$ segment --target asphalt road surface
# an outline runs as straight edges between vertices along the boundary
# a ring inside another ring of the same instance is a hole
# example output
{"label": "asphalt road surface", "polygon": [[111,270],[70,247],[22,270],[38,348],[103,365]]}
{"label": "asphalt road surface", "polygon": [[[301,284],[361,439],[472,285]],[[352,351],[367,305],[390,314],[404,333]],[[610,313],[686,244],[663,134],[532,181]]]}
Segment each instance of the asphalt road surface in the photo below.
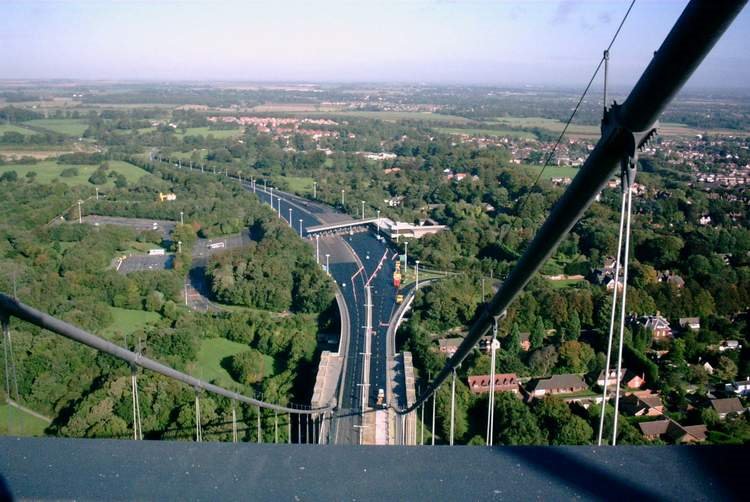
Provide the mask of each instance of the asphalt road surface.
{"label": "asphalt road surface", "polygon": [[163,255],[135,255],[129,256],[121,261],[117,271],[122,274],[126,274],[139,271],[152,271],[163,270],[172,268],[174,256],[169,254]]}
{"label": "asphalt road surface", "polygon": [[116,217],[106,216],[90,215],[82,218],[83,222],[97,226],[102,225],[110,225],[125,226],[133,229],[137,231],[154,230],[160,232],[163,238],[168,238],[176,226],[176,222],[165,220],[158,220],[135,218]]}

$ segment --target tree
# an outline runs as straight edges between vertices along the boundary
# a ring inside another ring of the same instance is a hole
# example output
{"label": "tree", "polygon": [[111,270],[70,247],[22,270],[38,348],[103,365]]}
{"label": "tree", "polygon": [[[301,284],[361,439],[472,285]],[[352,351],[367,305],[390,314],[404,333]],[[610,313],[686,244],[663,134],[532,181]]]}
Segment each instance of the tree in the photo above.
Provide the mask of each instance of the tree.
{"label": "tree", "polygon": [[4,172],[1,176],[0,174],[0,182],[13,182],[17,181],[18,177],[17,171],[13,170],[12,170]]}
{"label": "tree", "polygon": [[542,445],[546,443],[534,417],[528,407],[512,393],[504,392],[497,395],[495,409],[495,421],[496,443],[507,445]]}
{"label": "tree", "polygon": [[561,346],[559,350],[560,361],[558,366],[562,371],[574,373],[584,373],[588,371],[589,363],[593,361],[594,357],[594,351],[588,344],[576,341],[566,341]]}
{"label": "tree", "polygon": [[534,351],[529,358],[529,366],[532,373],[537,376],[542,376],[549,375],[557,363],[558,359],[558,352],[554,346],[549,345]]}
{"label": "tree", "polygon": [[570,419],[561,428],[554,444],[565,445],[581,445],[590,444],[593,434],[593,429],[585,420],[575,415],[571,415]]}
{"label": "tree", "polygon": [[565,332],[566,340],[576,340],[579,338],[581,329],[581,324],[579,315],[577,311],[573,310],[569,315],[567,322],[565,324]]}
{"label": "tree", "polygon": [[235,380],[246,385],[251,385],[258,382],[263,379],[265,368],[264,357],[262,353],[254,349],[250,349],[247,351],[241,352],[227,358],[227,362],[222,361],[223,365],[226,364],[226,369]]}
{"label": "tree", "polygon": [[537,349],[543,346],[545,335],[545,330],[542,318],[541,316],[537,316],[536,320],[530,334],[530,344],[532,349]]}
{"label": "tree", "polygon": [[520,349],[520,331],[517,323],[514,322],[508,335],[504,339],[505,344],[505,349],[509,354],[517,355]]}
{"label": "tree", "polygon": [[729,382],[734,381],[737,375],[738,371],[737,365],[729,358],[725,356],[720,356],[718,363],[714,373],[721,381],[725,382]]}

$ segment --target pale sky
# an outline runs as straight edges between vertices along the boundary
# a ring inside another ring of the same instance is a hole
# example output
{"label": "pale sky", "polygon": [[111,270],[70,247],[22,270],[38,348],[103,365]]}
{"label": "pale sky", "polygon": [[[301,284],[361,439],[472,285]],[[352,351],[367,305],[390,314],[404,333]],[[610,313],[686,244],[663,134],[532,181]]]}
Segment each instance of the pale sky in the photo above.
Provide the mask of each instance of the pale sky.
{"label": "pale sky", "polygon": [[[78,0],[0,0],[0,79],[33,78],[119,79],[124,80],[209,80],[368,82],[426,82],[433,83],[581,85],[587,80],[631,1],[627,0],[399,0],[320,0],[307,2],[295,0],[170,0],[132,1]],[[632,85],[679,15],[688,0],[638,0],[612,51],[612,85]],[[750,11],[745,9],[690,82],[691,86],[750,88]]]}

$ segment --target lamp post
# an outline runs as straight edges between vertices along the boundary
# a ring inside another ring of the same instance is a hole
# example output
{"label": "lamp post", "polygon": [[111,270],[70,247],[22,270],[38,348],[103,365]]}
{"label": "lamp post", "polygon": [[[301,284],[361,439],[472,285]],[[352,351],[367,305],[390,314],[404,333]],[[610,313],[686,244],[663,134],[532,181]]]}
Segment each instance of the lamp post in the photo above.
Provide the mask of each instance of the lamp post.
{"label": "lamp post", "polygon": [[99,191],[98,187],[95,187],[96,193],[96,199],[98,202],[99,198]]}
{"label": "lamp post", "polygon": [[329,261],[330,254],[326,254],[326,271],[330,276]]}
{"label": "lamp post", "polygon": [[301,238],[303,235],[303,231],[302,227],[303,219],[300,218],[299,221],[299,232]]}
{"label": "lamp post", "polygon": [[317,182],[315,181],[313,181],[313,198],[316,199],[317,199]]}
{"label": "lamp post", "polygon": [[361,211],[361,217],[364,221],[365,216],[364,212],[365,206],[365,202],[363,199],[361,202],[362,213]]}
{"label": "lamp post", "polygon": [[184,214],[183,211],[180,211],[180,224],[183,225],[184,225],[183,214]]}
{"label": "lamp post", "polygon": [[289,224],[290,228],[293,228],[292,221],[292,208],[290,207],[288,208],[289,218]]}
{"label": "lamp post", "polygon": [[416,282],[415,286],[415,290],[418,290],[419,288],[419,274],[418,276],[419,270],[419,266],[420,260],[416,260],[415,271]]}
{"label": "lamp post", "polygon": [[79,224],[82,224],[82,212],[81,205],[83,201],[79,199],[77,203],[78,203],[79,222]]}
{"label": "lamp post", "polygon": [[[404,243],[405,244],[404,263],[404,274],[405,276],[408,270],[408,242],[406,239]],[[406,279],[406,277],[403,278]]]}
{"label": "lamp post", "polygon": [[273,207],[273,187],[271,187],[270,190],[270,198],[272,209]]}
{"label": "lamp post", "polygon": [[317,234],[315,235],[316,245],[316,263],[319,264],[320,264],[319,257],[319,234]]}
{"label": "lamp post", "polygon": [[451,401],[450,424],[450,434],[449,443],[452,447],[454,443],[455,415],[455,391],[456,371],[454,368],[452,374],[451,397]]}
{"label": "lamp post", "polygon": [[341,191],[341,199],[342,209],[345,203],[345,191],[343,188]]}
{"label": "lamp post", "polygon": [[376,210],[377,216],[376,224],[377,226],[377,234],[380,235],[380,209]]}

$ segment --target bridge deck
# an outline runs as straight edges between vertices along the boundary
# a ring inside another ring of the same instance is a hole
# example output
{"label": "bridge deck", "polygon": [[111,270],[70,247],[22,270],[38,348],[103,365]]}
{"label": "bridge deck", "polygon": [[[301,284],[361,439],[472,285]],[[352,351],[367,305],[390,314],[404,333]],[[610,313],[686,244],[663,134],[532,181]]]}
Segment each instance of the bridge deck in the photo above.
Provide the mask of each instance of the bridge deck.
{"label": "bridge deck", "polygon": [[66,439],[23,439],[0,437],[0,472],[10,493],[18,499],[224,500],[358,500],[365,499],[426,500],[544,499],[673,500],[740,499],[748,465],[747,449],[743,447],[516,447],[380,447],[273,445]]}

